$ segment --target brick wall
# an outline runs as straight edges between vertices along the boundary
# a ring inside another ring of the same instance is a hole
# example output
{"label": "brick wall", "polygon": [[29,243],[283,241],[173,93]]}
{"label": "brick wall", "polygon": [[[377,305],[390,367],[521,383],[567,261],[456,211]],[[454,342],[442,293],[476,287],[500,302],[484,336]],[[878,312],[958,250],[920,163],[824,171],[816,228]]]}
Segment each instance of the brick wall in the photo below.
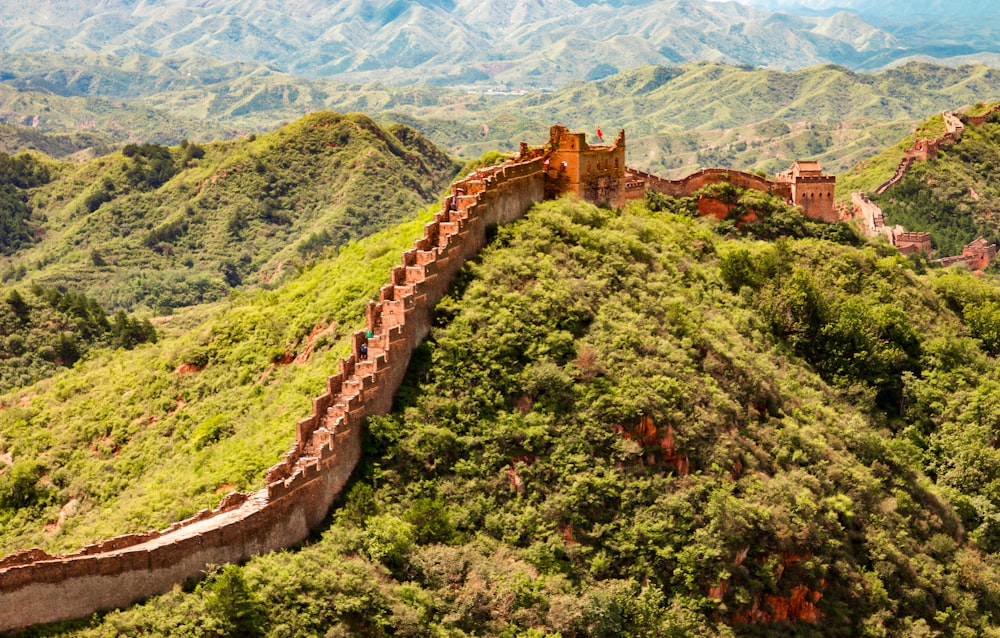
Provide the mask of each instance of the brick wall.
{"label": "brick wall", "polygon": [[[880,196],[896,185],[903,179],[914,161],[927,161],[936,157],[940,149],[960,141],[964,134],[965,125],[955,113],[946,110],[942,115],[946,128],[946,133],[934,139],[930,140],[924,138],[916,140],[912,146],[905,153],[893,176],[875,189],[875,194]],[[966,118],[970,120],[979,118]],[[983,118],[984,122],[988,115]]]}
{"label": "brick wall", "polygon": [[313,414],[297,423],[295,445],[282,461],[267,471],[265,488],[254,494],[230,494],[216,510],[206,511],[161,531],[127,535],[89,546],[73,554],[54,557],[34,549],[0,559],[0,631],[85,616],[97,611],[122,607],[145,597],[169,591],[175,584],[200,576],[208,565],[241,562],[256,554],[283,548],[303,540],[323,520],[360,458],[364,416],[387,413],[405,374],[412,351],[429,332],[433,308],[446,291],[463,263],[485,245],[487,227],[519,218],[535,202],[543,200],[545,185],[542,155],[535,158],[477,171],[459,182],[412,249],[403,253],[401,265],[391,269],[390,280],[366,310],[366,328],[373,332],[366,361],[357,356],[366,332],[352,334],[352,354],[340,362],[339,372],[328,379],[325,393],[313,401]]}

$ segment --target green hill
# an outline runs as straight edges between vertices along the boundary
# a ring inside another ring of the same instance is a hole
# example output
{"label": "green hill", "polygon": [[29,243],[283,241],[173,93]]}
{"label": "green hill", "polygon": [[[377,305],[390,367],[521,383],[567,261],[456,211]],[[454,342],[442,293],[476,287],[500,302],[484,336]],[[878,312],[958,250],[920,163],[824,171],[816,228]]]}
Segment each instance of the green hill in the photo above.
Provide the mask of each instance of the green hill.
{"label": "green hill", "polygon": [[217,503],[227,491],[256,489],[262,482],[265,469],[281,459],[294,437],[295,415],[304,412],[347,347],[345,336],[361,322],[366,301],[384,284],[385,273],[422,232],[430,214],[425,212],[412,221],[320,257],[276,290],[231,295],[228,301],[189,309],[159,323],[160,340],[131,350],[99,348],[75,366],[38,383],[7,392],[0,415],[0,452],[10,464],[0,475],[0,554],[22,547],[43,546],[61,551],[125,532],[159,528]]}
{"label": "green hill", "polygon": [[[940,151],[938,157],[926,162],[914,162],[902,181],[884,194],[873,199],[884,211],[887,224],[904,226],[907,230],[930,232],[936,255],[941,257],[961,254],[963,246],[982,235],[991,242],[1000,242],[1000,226],[996,219],[996,211],[1000,210],[1000,185],[994,169],[1000,165],[1000,118],[993,117],[991,121],[981,126],[967,126],[961,141]],[[838,193],[843,197],[853,190],[872,191],[892,175],[899,161],[916,137],[934,137],[943,132],[943,125],[939,116],[927,122],[917,135],[905,139],[896,146],[857,166],[838,182]]]}
{"label": "green hill", "polygon": [[872,74],[856,73],[831,64],[790,72],[709,63],[634,68],[589,82],[577,82],[549,91],[532,91],[525,94],[466,93],[425,86],[392,86],[300,78],[259,65],[226,63],[203,58],[161,60],[140,56],[27,56],[8,53],[0,56],[6,79],[0,86],[0,112],[9,112],[18,121],[39,116],[37,131],[51,133],[90,132],[112,142],[145,141],[174,144],[183,139],[228,139],[240,133],[261,132],[315,110],[363,111],[382,121],[405,122],[451,153],[470,160],[492,150],[514,151],[519,140],[537,141],[553,122],[586,132],[628,130],[630,165],[675,177],[709,164],[778,172],[798,158],[818,158],[830,172],[841,172],[900,140],[931,113],[1000,96],[1000,75],[988,67],[968,65],[954,68],[918,63]]}
{"label": "green hill", "polygon": [[338,247],[397,222],[437,198],[458,167],[416,132],[403,126],[380,127],[365,116],[318,112],[274,132],[241,140],[200,145],[186,142],[170,148],[153,144],[127,144],[122,151],[83,163],[47,163],[51,180],[22,190],[30,232],[15,244],[6,240],[3,280],[12,283],[27,279],[50,286],[59,286],[94,297],[108,310],[145,308],[163,314],[177,308],[224,298],[235,287],[275,283],[276,279],[327,247]]}
{"label": "green hill", "polygon": [[[564,199],[537,207],[523,220],[505,228],[438,309],[438,324],[417,355],[391,416],[369,419],[365,459],[326,529],[302,549],[256,558],[244,567],[227,567],[188,594],[180,589],[131,609],[41,632],[44,636],[105,634],[662,636],[667,635],[996,635],[1000,612],[994,427],[999,288],[965,273],[916,272],[909,262],[882,248],[811,238],[801,218],[772,199],[736,193],[765,223],[745,228],[651,210],[688,206],[656,198],[618,213]],[[0,418],[0,435],[15,464],[3,485],[28,501],[4,526],[4,547],[70,548],[112,527],[121,532],[177,518],[220,498],[221,485],[250,486],[292,440],[292,425],[342,345],[329,346],[360,322],[362,305],[419,227],[420,221],[359,242],[337,257],[327,256],[277,290],[239,298],[202,324],[194,314],[157,344],[98,359],[13,396]],[[334,324],[334,334],[304,366],[273,364],[305,350],[311,333]],[[763,227],[777,237],[772,243],[751,239]],[[175,366],[187,362],[201,373],[178,376]],[[53,536],[39,529],[46,520],[57,526]],[[121,380],[126,368],[142,379]]]}

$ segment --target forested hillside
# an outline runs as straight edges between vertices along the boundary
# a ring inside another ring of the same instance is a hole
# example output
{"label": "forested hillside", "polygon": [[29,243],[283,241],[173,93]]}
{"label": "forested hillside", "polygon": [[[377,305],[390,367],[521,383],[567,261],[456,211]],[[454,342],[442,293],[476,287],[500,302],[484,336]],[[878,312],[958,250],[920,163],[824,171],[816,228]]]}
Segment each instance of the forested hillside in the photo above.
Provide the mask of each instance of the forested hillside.
{"label": "forested hillside", "polygon": [[[892,176],[907,152],[918,139],[936,139],[946,132],[945,125],[940,114],[919,125],[914,133],[877,155],[860,162],[845,174],[838,177],[837,194],[839,199],[848,200],[852,191],[866,192],[883,211],[887,226],[901,226],[910,231],[930,232],[936,258],[962,254],[962,247],[981,236],[993,243],[1000,241],[1000,230],[994,214],[1000,207],[1000,185],[993,169],[1000,164],[1000,119],[995,114],[982,126],[966,125],[960,142],[942,145],[936,157],[926,161],[915,161],[902,180],[879,197],[874,191]],[[989,106],[980,103],[969,113],[985,113]]]}
{"label": "forested hillside", "polygon": [[92,296],[108,311],[143,309],[168,315],[173,309],[221,299],[240,286],[270,284],[325,248],[341,246],[401,220],[435,199],[457,171],[455,163],[416,132],[403,126],[380,127],[366,116],[320,112],[266,135],[229,142],[202,144],[184,142],[172,148],[150,143],[125,145],[121,151],[84,163],[55,163],[29,156],[0,156],[4,162],[24,164],[33,181],[3,186],[0,195],[14,202],[4,212],[0,249],[6,255],[1,276],[9,286],[27,280]]}
{"label": "forested hillside", "polygon": [[[752,210],[763,222],[742,227],[691,217],[694,202],[654,198],[617,213],[566,199],[536,207],[524,220],[499,230],[494,242],[438,308],[438,325],[420,349],[391,416],[371,419],[365,459],[326,529],[302,549],[257,558],[244,567],[226,567],[189,593],[179,590],[134,608],[39,633],[93,636],[110,634],[639,636],[690,635],[996,635],[1000,622],[995,431],[1000,288],[964,272],[918,271],[892,250],[868,246],[845,227],[809,223],[777,201],[751,193],[710,191],[703,194],[738,202],[734,217]],[[244,337],[257,334],[293,355],[333,302],[338,335],[359,319],[365,286],[317,289],[334,281],[360,282],[415,226],[358,242],[354,256],[326,257],[275,292],[259,294],[175,343],[140,347],[129,361],[104,360],[11,397],[27,405],[3,412],[2,438],[16,462],[42,457],[50,465],[83,445],[55,444],[62,423],[87,423],[101,400],[74,400],[73,420],[50,414],[49,396],[73,397],[108,365],[155,371],[159,379],[128,398],[114,430],[90,433],[97,451],[70,453],[119,466],[155,440],[174,440],[173,477],[138,490],[90,469],[88,482],[19,482],[34,499],[6,546],[71,547],[89,534],[69,513],[59,518],[66,531],[47,538],[34,530],[74,497],[94,514],[114,501],[115,519],[144,523],[184,513],[169,510],[192,494],[203,504],[256,444],[246,420],[231,421],[234,411],[281,404],[265,431],[275,454],[291,439],[295,394],[309,396],[319,385],[293,365],[272,367]],[[190,358],[202,372],[168,381],[164,370]],[[24,429],[27,410],[49,415],[44,435]],[[194,459],[198,487],[181,487],[176,468]],[[198,425],[187,411],[208,409],[227,415]],[[221,385],[234,365],[245,371],[237,387]],[[283,332],[281,316],[297,317],[297,329]],[[30,476],[59,475],[54,467],[40,467]],[[253,470],[233,482],[253,484]]]}

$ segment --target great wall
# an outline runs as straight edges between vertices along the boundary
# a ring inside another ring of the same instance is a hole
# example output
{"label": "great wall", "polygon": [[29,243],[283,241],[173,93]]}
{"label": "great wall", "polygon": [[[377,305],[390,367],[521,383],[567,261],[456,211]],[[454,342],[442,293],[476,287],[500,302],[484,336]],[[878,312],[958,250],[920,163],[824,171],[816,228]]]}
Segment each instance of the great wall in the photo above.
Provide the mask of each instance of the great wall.
{"label": "great wall", "polygon": [[[486,245],[487,227],[517,220],[535,203],[570,193],[589,202],[620,207],[651,189],[671,196],[690,197],[707,185],[724,183],[771,193],[801,207],[809,218],[837,221],[833,195],[836,177],[823,174],[816,162],[797,162],[773,180],[750,173],[726,169],[704,169],[680,180],[667,180],[625,166],[625,131],[610,145],[588,146],[585,135],[553,125],[548,144],[535,150],[522,143],[519,157],[498,166],[478,170],[455,183],[434,220],[425,226],[423,235],[389,273],[389,282],[366,308],[365,329],[351,335],[351,354],[339,363],[339,372],[327,379],[326,392],[312,401],[312,413],[295,426],[295,443],[284,459],[267,471],[264,488],[253,494],[230,493],[215,510],[206,510],[160,531],[126,535],[88,546],[72,554],[51,556],[37,549],[24,551],[0,559],[0,631],[18,630],[32,625],[82,617],[101,611],[124,607],[145,597],[169,591],[175,584],[202,577],[208,565],[243,562],[256,555],[299,543],[324,520],[360,458],[365,416],[389,413],[413,351],[429,332],[434,306],[446,292],[462,265]],[[699,211],[719,216],[719,209],[699,200]],[[360,357],[362,343],[368,355]]]}
{"label": "great wall", "polygon": [[[942,118],[946,132],[934,139],[918,138],[905,153],[892,177],[874,189],[875,195],[882,195],[900,183],[914,163],[936,158],[940,151],[961,141],[968,125],[978,127],[987,122],[995,113],[1000,112],[1000,103],[989,107],[980,115],[971,115],[949,111],[942,112]],[[904,255],[918,253],[931,254],[931,237],[929,233],[907,231],[900,226],[886,226],[883,211],[863,193],[856,192],[851,195],[854,216],[861,219],[861,229],[870,236],[883,236]],[[980,270],[992,264],[996,260],[997,246],[980,237],[964,247],[961,255],[936,259],[935,263],[945,266],[963,263],[973,270]]]}

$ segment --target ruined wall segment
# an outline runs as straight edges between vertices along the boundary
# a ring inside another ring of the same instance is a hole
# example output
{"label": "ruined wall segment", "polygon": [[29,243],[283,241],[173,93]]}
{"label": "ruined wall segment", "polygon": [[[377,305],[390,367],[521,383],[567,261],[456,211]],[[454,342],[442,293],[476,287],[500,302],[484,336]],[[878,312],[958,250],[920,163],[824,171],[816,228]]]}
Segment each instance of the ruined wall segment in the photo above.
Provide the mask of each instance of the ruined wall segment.
{"label": "ruined wall segment", "polygon": [[986,123],[995,113],[1000,112],[1000,102],[991,106],[984,114],[973,116],[964,115],[960,118],[966,123],[973,126],[980,126]]}

